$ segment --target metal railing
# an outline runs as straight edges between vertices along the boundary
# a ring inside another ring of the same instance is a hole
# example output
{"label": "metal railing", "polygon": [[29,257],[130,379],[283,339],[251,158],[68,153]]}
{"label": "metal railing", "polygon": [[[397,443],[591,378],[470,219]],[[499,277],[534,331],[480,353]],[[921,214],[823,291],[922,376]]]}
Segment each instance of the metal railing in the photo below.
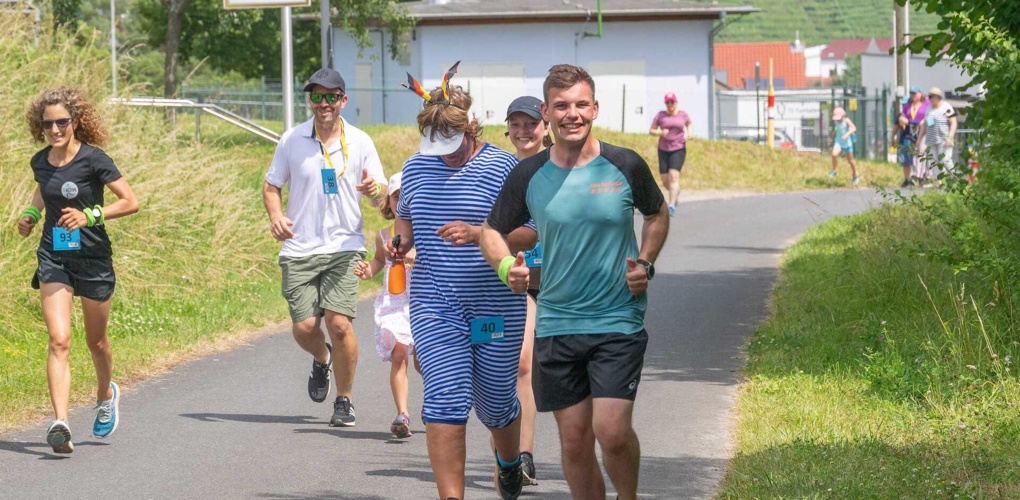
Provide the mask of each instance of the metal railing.
{"label": "metal railing", "polygon": [[[150,97],[129,97],[127,98],[109,98],[108,102],[113,104],[144,107],[173,108],[185,108],[198,110],[211,115],[239,128],[274,143],[278,143],[280,139],[280,134],[257,123],[221,107],[217,104],[197,102],[187,99],[177,99]],[[200,123],[197,119],[200,115],[196,112],[196,135],[200,137]]]}

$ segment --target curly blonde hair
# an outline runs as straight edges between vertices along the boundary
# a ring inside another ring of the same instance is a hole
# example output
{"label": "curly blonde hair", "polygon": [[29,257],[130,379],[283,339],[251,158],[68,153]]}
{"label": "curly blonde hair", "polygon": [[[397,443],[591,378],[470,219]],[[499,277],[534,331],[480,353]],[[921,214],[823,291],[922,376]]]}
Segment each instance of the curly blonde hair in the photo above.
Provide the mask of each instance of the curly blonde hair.
{"label": "curly blonde hair", "polygon": [[61,86],[57,88],[45,90],[29,103],[26,118],[33,139],[40,143],[45,142],[45,138],[42,123],[44,110],[47,106],[60,105],[64,107],[74,119],[75,123],[74,135],[77,140],[92,145],[100,146],[104,144],[109,136],[103,126],[94,102],[79,89],[74,87]]}
{"label": "curly blonde hair", "polygon": [[472,102],[471,96],[460,86],[449,86],[450,103],[439,102],[443,97],[441,88],[437,87],[430,92],[434,101],[425,103],[425,107],[419,112],[417,118],[420,134],[425,135],[425,129],[431,127],[432,131],[432,141],[437,133],[449,138],[453,134],[462,132],[471,137],[477,142],[481,139],[483,127],[479,123],[469,112]]}

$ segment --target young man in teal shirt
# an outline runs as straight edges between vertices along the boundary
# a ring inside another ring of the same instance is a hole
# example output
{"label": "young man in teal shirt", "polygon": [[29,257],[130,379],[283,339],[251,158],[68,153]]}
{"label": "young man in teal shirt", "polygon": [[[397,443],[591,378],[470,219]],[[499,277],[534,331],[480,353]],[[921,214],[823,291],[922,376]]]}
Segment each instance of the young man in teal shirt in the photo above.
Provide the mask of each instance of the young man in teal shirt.
{"label": "young man in teal shirt", "polygon": [[[536,328],[534,386],[538,411],[554,411],[561,438],[564,471],[574,499],[605,498],[605,486],[594,449],[597,439],[603,452],[603,463],[621,500],[636,500],[641,447],[630,422],[648,336],[643,327],[648,282],[654,275],[654,262],[668,234],[669,217],[666,202],[645,161],[634,151],[599,142],[590,132],[599,111],[594,95],[594,81],[584,69],[569,65],[552,66],[544,85],[543,118],[550,123],[556,141],[553,147],[520,163],[509,175],[484,227],[481,242],[482,253],[514,292],[525,293],[530,275],[521,254],[511,256],[505,236],[533,218],[543,247],[543,273]],[[634,208],[645,215],[640,249],[634,234]]]}

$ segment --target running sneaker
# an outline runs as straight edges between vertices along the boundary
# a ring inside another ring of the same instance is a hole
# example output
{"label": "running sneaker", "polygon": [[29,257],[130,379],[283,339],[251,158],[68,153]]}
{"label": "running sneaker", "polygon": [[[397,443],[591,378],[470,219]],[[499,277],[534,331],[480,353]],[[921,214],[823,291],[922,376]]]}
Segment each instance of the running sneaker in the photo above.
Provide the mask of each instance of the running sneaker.
{"label": "running sneaker", "polygon": [[531,452],[522,452],[520,456],[522,467],[522,471],[524,475],[524,486],[533,486],[538,485],[533,456]]}
{"label": "running sneaker", "polygon": [[852,184],[853,186],[857,186],[859,183],[859,178],[857,175],[853,175],[852,178]]}
{"label": "running sneaker", "polygon": [[904,180],[900,187],[903,188],[907,188],[912,187],[913,183],[911,178],[910,180],[909,178]]}
{"label": "running sneaker", "polygon": [[497,450],[493,450],[496,460],[496,469],[494,475],[494,484],[497,494],[504,500],[516,500],[519,496],[522,490],[524,482],[524,475],[522,469],[522,460],[520,454],[514,463],[505,467],[501,466]]}
{"label": "running sneaker", "polygon": [[833,170],[828,173],[828,177],[836,177],[838,174],[839,173],[835,170]]}
{"label": "running sneaker", "polygon": [[334,413],[330,421],[329,425],[333,427],[354,427],[356,422],[355,410],[349,398],[342,396],[338,396],[334,403]]}
{"label": "running sneaker", "polygon": [[119,387],[115,383],[111,381],[110,386],[113,392],[113,397],[109,400],[98,403],[97,408],[97,415],[94,424],[93,431],[93,435],[98,438],[105,438],[112,434],[117,428],[119,421]]}
{"label": "running sneaker", "polygon": [[314,360],[308,382],[308,393],[310,397],[314,402],[321,403],[328,397],[330,390],[330,377],[329,375],[331,363],[331,345],[326,343],[327,350],[330,352],[326,363],[321,363]]}
{"label": "running sneaker", "polygon": [[67,424],[64,420],[56,420],[52,422],[47,431],[46,439],[48,444],[52,447],[54,453],[65,454],[69,454],[73,452],[73,444],[71,438],[71,433]]}
{"label": "running sneaker", "polygon": [[675,206],[671,205],[669,205],[668,208],[669,212],[669,216],[672,217],[675,215]]}
{"label": "running sneaker", "polygon": [[405,413],[399,413],[391,423],[390,432],[397,438],[406,438],[411,436],[412,434],[409,427],[409,416]]}

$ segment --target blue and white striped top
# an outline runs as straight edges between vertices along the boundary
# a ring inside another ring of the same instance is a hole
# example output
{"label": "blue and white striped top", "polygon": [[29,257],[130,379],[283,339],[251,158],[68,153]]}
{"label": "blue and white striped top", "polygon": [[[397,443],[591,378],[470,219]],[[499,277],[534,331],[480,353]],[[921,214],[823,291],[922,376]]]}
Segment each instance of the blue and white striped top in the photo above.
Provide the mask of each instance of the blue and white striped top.
{"label": "blue and white striped top", "polygon": [[525,305],[524,296],[512,293],[491,268],[476,245],[455,246],[441,238],[436,232],[444,224],[459,220],[471,225],[482,225],[488,216],[506,178],[518,162],[513,155],[487,143],[477,155],[460,168],[449,167],[440,157],[416,154],[406,161],[403,168],[400,199],[396,214],[411,223],[417,255],[415,261],[415,278],[411,285],[411,315],[431,314],[457,321],[470,321],[479,317],[500,315]]}

